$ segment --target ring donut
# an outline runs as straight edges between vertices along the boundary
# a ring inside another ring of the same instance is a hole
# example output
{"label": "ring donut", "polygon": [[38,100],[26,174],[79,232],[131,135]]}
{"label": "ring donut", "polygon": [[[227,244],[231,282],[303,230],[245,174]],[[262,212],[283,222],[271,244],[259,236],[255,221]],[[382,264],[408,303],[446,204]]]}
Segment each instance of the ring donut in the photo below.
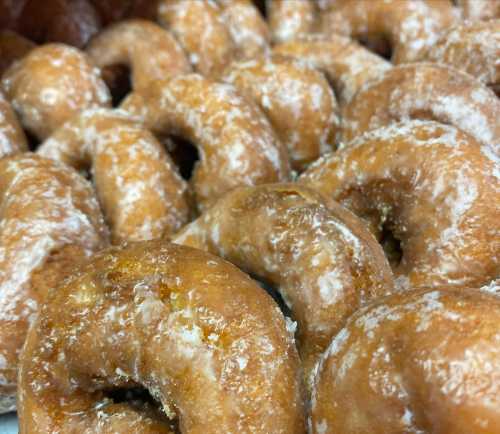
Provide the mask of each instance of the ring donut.
{"label": "ring donut", "polygon": [[36,46],[33,42],[14,32],[9,30],[0,31],[0,76],[17,60],[23,57]]}
{"label": "ring donut", "polygon": [[500,155],[500,102],[494,93],[471,76],[444,65],[429,63],[415,63],[395,67],[389,70],[377,81],[373,81],[360,90],[349,104],[342,109],[342,138],[346,143],[366,131],[401,121],[412,119],[431,119],[456,126],[475,138],[478,142],[486,146],[496,155]]}
{"label": "ring donut", "polygon": [[53,161],[31,154],[24,154],[0,159],[0,200],[2,211],[0,222],[0,318],[0,413],[13,410],[15,406],[15,398],[18,358],[29,326],[37,312],[39,304],[44,301],[47,291],[66,274],[68,267],[104,247],[107,239],[106,228],[95,197],[88,183],[75,172]]}
{"label": "ring donut", "polygon": [[304,1],[276,0],[266,0],[266,9],[268,17],[268,21],[272,39],[274,43],[280,43],[290,41],[300,36],[312,33],[315,29],[315,25],[317,20],[316,13],[316,8],[314,2],[308,0]]}
{"label": "ring donut", "polygon": [[500,19],[483,22],[468,22],[452,28],[424,55],[423,60],[434,62],[443,63],[470,74],[495,91],[500,92],[500,52]]}
{"label": "ring donut", "polygon": [[378,78],[391,67],[390,63],[348,38],[334,34],[328,36],[318,35],[308,35],[274,46],[273,53],[302,61],[322,71],[326,75],[334,90],[341,107],[348,103],[362,86],[368,82]]}
{"label": "ring donut", "polygon": [[54,132],[37,150],[40,155],[63,162],[79,170],[86,169],[92,173],[96,191],[106,219],[111,229],[112,241],[117,243],[158,238],[168,235],[180,229],[188,221],[189,211],[186,195],[187,184],[179,175],[163,147],[150,132],[121,112],[104,109],[86,111]]}
{"label": "ring donut", "polygon": [[340,122],[337,115],[338,109],[335,97],[327,81],[320,72],[304,64],[287,59],[281,59],[275,56],[271,58],[263,58],[242,62],[234,62],[221,79],[236,86],[239,90],[253,98],[267,116],[282,143],[287,146],[292,169],[302,170],[310,163],[323,154],[334,149],[336,135],[340,133]]}
{"label": "ring donut", "polygon": [[185,227],[173,238],[173,242],[205,250],[222,257],[277,288],[298,324],[298,346],[305,372],[309,372],[332,338],[354,311],[371,299],[388,294],[393,288],[392,272],[381,248],[362,222],[331,200],[325,200],[313,191],[295,184],[271,184],[262,186],[238,188],[227,194],[196,220]]}
{"label": "ring donut", "polygon": [[233,86],[214,82],[196,74],[190,74],[155,83],[149,88],[147,93],[135,93],[128,97],[121,107],[133,116],[142,120],[147,127],[160,136],[169,135],[180,136],[197,147],[200,158],[195,167],[190,181],[195,195],[197,205],[200,210],[206,209],[222,195],[238,186],[276,182],[289,180],[290,172],[287,150],[278,139],[266,117],[252,101],[238,94]]}
{"label": "ring donut", "polygon": [[298,181],[337,201],[370,223],[373,232],[380,238],[383,229],[390,230],[401,245],[401,258],[392,264],[398,286],[405,288],[421,286],[452,285],[481,286],[500,274],[500,240],[498,236],[500,220],[500,183],[498,158],[494,158],[473,138],[454,127],[431,121],[411,121],[373,130],[360,136],[335,153],[322,158],[301,175]]}
{"label": "ring donut", "polygon": [[322,357],[315,376],[309,426],[311,434],[406,433],[461,433],[498,434],[500,425],[500,398],[499,389],[500,355],[498,348],[498,325],[500,321],[500,297],[461,287],[456,289],[442,288],[419,290],[395,295],[379,300],[360,310],[350,318],[345,328],[338,334]]}
{"label": "ring donut", "polygon": [[6,156],[15,154],[27,151],[28,149],[27,139],[14,111],[13,110],[10,104],[0,91],[0,159]]}
{"label": "ring donut", "polygon": [[90,63],[86,55],[78,49],[61,44],[46,44],[31,50],[28,54],[6,71],[2,78],[2,86],[4,91],[20,118],[22,125],[40,140],[47,138],[52,132],[66,121],[86,108],[105,107],[110,105],[110,96],[106,86],[101,78],[99,69]]}
{"label": "ring donut", "polygon": [[443,30],[453,25],[458,19],[451,2],[439,0],[413,1],[389,0],[380,1],[366,0],[357,0],[343,3],[339,8],[335,8],[322,14],[321,25],[321,32],[325,34],[338,33],[368,42],[369,45],[377,46],[386,41],[392,49],[391,61],[396,64],[416,61],[426,49],[434,44]]}
{"label": "ring donut", "polygon": [[154,23],[144,20],[135,19],[119,22],[109,27],[92,39],[86,49],[86,53],[94,64],[101,68],[118,65],[127,65],[131,71],[132,90],[139,91],[148,87],[152,82],[180,74],[185,74],[191,72],[191,67],[181,47],[170,33]]}
{"label": "ring donut", "polygon": [[[72,432],[127,432],[170,433],[165,415],[178,417],[180,433],[279,433],[304,434],[305,422],[300,369],[293,338],[277,305],[254,281],[229,263],[199,250],[159,241],[149,241],[107,250],[94,256],[88,264],[79,268],[54,291],[31,329],[24,352],[20,376],[19,401],[19,417],[21,433]],[[126,402],[116,403],[105,395],[106,389],[129,387],[140,384],[154,396],[165,413],[162,418]]]}

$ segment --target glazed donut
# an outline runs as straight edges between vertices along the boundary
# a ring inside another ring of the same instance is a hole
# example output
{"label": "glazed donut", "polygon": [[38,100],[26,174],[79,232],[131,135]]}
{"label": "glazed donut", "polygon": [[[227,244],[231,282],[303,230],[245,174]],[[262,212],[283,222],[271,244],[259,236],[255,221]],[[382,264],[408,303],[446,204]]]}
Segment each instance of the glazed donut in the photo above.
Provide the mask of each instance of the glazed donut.
{"label": "glazed donut", "polygon": [[133,116],[142,120],[147,127],[160,136],[167,135],[180,136],[197,147],[200,158],[195,167],[190,181],[192,185],[198,208],[203,211],[222,195],[238,186],[284,181],[289,180],[290,172],[287,150],[280,142],[267,119],[260,109],[249,100],[238,94],[233,86],[213,82],[196,74],[190,74],[163,81],[157,81],[149,88],[147,93],[133,93],[123,103],[122,108]]}
{"label": "glazed donut", "polygon": [[322,35],[307,35],[285,43],[276,45],[273,49],[273,53],[302,61],[324,72],[334,89],[340,105],[342,106],[349,102],[360,88],[366,83],[379,77],[391,67],[390,63],[348,38],[338,35],[332,34],[327,37]]}
{"label": "glazed donut", "polygon": [[481,286],[500,274],[500,207],[499,160],[492,157],[470,136],[453,127],[430,121],[411,121],[377,129],[360,136],[341,150],[321,159],[302,174],[298,181],[336,200],[369,222],[374,233],[380,235],[383,229],[389,229],[401,244],[402,258],[392,263],[397,285],[405,288],[421,286],[450,285]]}
{"label": "glazed donut", "polygon": [[16,33],[9,30],[0,31],[0,77],[7,70],[13,62],[23,57],[36,46],[33,42]]}
{"label": "glazed donut", "polygon": [[251,59],[268,52],[270,41],[270,35],[269,30],[265,21],[256,7],[251,0],[217,0],[222,9],[222,18],[228,29],[237,51],[236,56],[240,59]]}
{"label": "glazed donut", "polygon": [[158,10],[158,21],[174,34],[188,55],[193,68],[202,75],[213,78],[217,78],[235,57],[235,47],[228,29],[223,21],[220,9],[216,3],[202,0],[160,0]]}
{"label": "glazed donut", "polygon": [[14,410],[18,357],[26,336],[28,326],[33,320],[40,302],[44,300],[48,290],[66,274],[68,266],[81,260],[105,245],[107,233],[96,199],[88,183],[73,171],[59,164],[32,154],[26,154],[0,159],[0,199],[2,211],[0,225],[0,413]]}
{"label": "glazed donut", "polygon": [[309,430],[310,434],[348,434],[429,433],[456,434],[461,433],[500,434],[500,359],[498,327],[500,320],[500,297],[461,287],[454,289],[442,287],[436,289],[417,290],[380,299],[353,315],[346,326],[335,338],[317,366],[313,390]]}
{"label": "glazed donut", "polygon": [[456,22],[457,18],[452,5],[449,1],[437,0],[415,1],[387,0],[357,0],[346,2],[340,6],[322,14],[321,25],[321,31],[325,34],[338,33],[365,41],[370,45],[378,45],[382,42],[387,42],[392,49],[392,63],[403,63],[416,61],[426,49],[434,44],[442,31]]}
{"label": "glazed donut", "polygon": [[272,39],[274,43],[280,43],[292,40],[300,36],[312,33],[315,29],[316,19],[316,9],[314,3],[308,0],[266,0],[266,9],[268,17],[268,21]]}
{"label": "glazed donut", "polygon": [[84,47],[90,38],[100,30],[101,26],[100,18],[94,7],[86,0],[27,0],[19,17],[19,22],[17,28],[21,34],[38,43],[56,42],[63,43],[80,48]]}
{"label": "glazed donut", "polygon": [[500,18],[500,0],[455,0],[462,13],[462,17],[467,20],[487,20],[495,18]]}
{"label": "glazed donut", "polygon": [[191,72],[190,65],[181,47],[170,33],[154,23],[144,20],[135,19],[120,22],[109,27],[92,39],[86,50],[89,57],[98,67],[103,68],[116,65],[127,65],[131,71],[132,90],[140,91],[149,86],[151,82],[172,76]]}
{"label": "glazed donut", "polygon": [[271,58],[261,58],[249,61],[233,63],[223,76],[222,80],[234,85],[242,92],[253,98],[267,116],[282,143],[287,146],[292,168],[302,170],[311,162],[315,160],[322,154],[334,149],[336,133],[340,133],[340,122],[337,115],[338,109],[335,97],[327,81],[321,73],[310,67],[301,63],[279,58],[275,56]]}
{"label": "glazed donut", "polygon": [[500,52],[500,19],[484,22],[468,22],[452,28],[424,55],[423,60],[448,64],[456,69],[469,73],[494,90],[500,91]]}
{"label": "glazed donut", "polygon": [[[19,415],[21,433],[74,432],[132,432],[170,433],[165,416],[178,417],[180,433],[280,433],[303,434],[305,430],[301,375],[293,337],[277,305],[254,281],[229,263],[199,250],[160,241],[149,241],[107,250],[94,256],[88,264],[79,268],[54,291],[29,333],[20,374]],[[115,403],[105,395],[106,389],[139,385],[149,390],[163,410],[163,427],[146,412],[127,403]]]}
{"label": "glazed donut", "polygon": [[493,154],[500,155],[500,102],[493,92],[469,75],[444,65],[428,63],[415,63],[417,64],[400,65],[389,70],[378,80],[367,84],[342,111],[342,138],[346,143],[366,131],[387,125],[391,123],[415,118],[430,119],[453,125],[469,134],[480,143],[488,147]]}
{"label": "glazed donut", "polygon": [[381,248],[360,220],[331,200],[325,200],[313,191],[295,184],[271,184],[262,186],[238,188],[227,194],[195,221],[186,226],[173,238],[173,242],[205,250],[222,257],[277,288],[298,324],[298,346],[305,372],[309,372],[334,335],[342,328],[346,320],[357,308],[373,298],[388,294],[393,288],[392,272]]}
{"label": "glazed donut", "polygon": [[2,78],[2,87],[7,97],[20,117],[23,126],[41,140],[49,136],[54,130],[76,114],[87,108],[110,105],[110,96],[106,86],[100,76],[100,71],[90,63],[86,55],[78,49],[61,44],[46,44],[32,50],[23,58],[6,71]]}
{"label": "glazed donut", "polygon": [[27,140],[22,128],[9,102],[8,102],[0,91],[0,159],[6,156],[29,150],[28,149]]}

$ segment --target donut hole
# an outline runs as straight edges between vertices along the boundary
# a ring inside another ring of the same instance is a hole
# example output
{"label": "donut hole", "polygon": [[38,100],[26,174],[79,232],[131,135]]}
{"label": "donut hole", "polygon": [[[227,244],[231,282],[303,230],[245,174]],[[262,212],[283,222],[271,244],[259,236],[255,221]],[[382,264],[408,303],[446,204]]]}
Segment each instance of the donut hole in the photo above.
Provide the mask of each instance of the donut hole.
{"label": "donut hole", "polygon": [[102,69],[102,76],[109,89],[111,94],[113,107],[118,107],[123,100],[132,90],[131,77],[131,70],[127,65],[119,64],[107,66]]}
{"label": "donut hole", "polygon": [[396,232],[394,229],[394,225],[389,221],[385,221],[381,227],[381,231],[379,237],[379,241],[390,264],[393,269],[399,266],[401,262],[403,254],[402,248],[402,244],[401,240],[397,237]]}
{"label": "donut hole", "polygon": [[369,50],[377,54],[383,58],[389,61],[391,60],[393,53],[392,47],[390,42],[388,38],[384,35],[378,34],[370,34],[364,35],[365,34],[357,36],[357,41]]}
{"label": "donut hole", "polygon": [[183,179],[188,181],[191,179],[196,163],[199,159],[199,154],[197,148],[190,142],[180,137],[175,136],[171,136],[162,140],[165,145],[167,150],[178,169]]}

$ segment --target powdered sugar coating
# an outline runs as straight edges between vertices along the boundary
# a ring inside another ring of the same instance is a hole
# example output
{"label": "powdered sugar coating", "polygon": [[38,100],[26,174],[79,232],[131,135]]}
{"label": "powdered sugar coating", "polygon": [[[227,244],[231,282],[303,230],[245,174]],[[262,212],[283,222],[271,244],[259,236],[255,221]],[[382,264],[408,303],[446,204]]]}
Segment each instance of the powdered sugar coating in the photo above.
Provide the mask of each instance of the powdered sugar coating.
{"label": "powdered sugar coating", "polygon": [[188,140],[197,147],[200,159],[195,166],[191,180],[198,207],[204,209],[225,193],[238,186],[283,181],[288,179],[290,172],[286,149],[278,139],[266,117],[254,103],[237,92],[233,86],[214,82],[195,74],[191,74],[164,81],[159,81],[146,92],[133,94],[126,99],[122,106],[127,112],[142,119],[147,127],[161,135],[172,134]]}
{"label": "powdered sugar coating", "polygon": [[335,199],[369,222],[375,234],[380,234],[383,227],[388,227],[401,242],[402,258],[393,268],[398,286],[402,288],[445,284],[479,286],[497,276],[500,269],[500,190],[499,163],[474,139],[454,127],[430,121],[410,121],[371,131],[360,136],[335,153],[324,157],[314,164],[300,177],[299,182]]}
{"label": "powdered sugar coating", "polygon": [[401,432],[419,434],[439,431],[450,432],[498,433],[500,384],[500,360],[498,324],[500,317],[500,298],[469,289],[437,288],[433,290],[411,291],[402,295],[394,295],[375,302],[354,314],[317,365],[312,398],[311,418],[309,424],[312,433],[321,434],[370,432],[376,434]]}
{"label": "powdered sugar coating", "polygon": [[16,115],[9,102],[5,99],[4,95],[0,91],[0,158],[17,153],[26,151],[28,147],[26,137],[18,120]]}
{"label": "powdered sugar coating", "polygon": [[266,5],[268,20],[273,42],[280,43],[292,40],[299,36],[313,32],[316,19],[316,12],[314,2],[310,1],[269,0],[266,0]]}
{"label": "powdered sugar coating", "polygon": [[487,20],[496,18],[500,18],[500,2],[497,0],[456,0],[457,6],[460,8],[462,17],[466,20],[476,21],[477,20]]}
{"label": "powdered sugar coating", "polygon": [[91,64],[84,53],[75,48],[59,44],[46,44],[36,48],[6,71],[2,79],[2,87],[7,97],[18,114],[24,127],[33,133],[38,139],[44,139],[58,127],[81,111],[88,108],[105,107],[110,105],[110,96],[105,83],[101,80],[100,70]]}
{"label": "powdered sugar coating", "polygon": [[189,212],[186,195],[187,185],[180,175],[162,146],[149,131],[121,110],[98,109],[84,111],[81,115],[66,123],[47,139],[37,151],[41,155],[63,162],[77,169],[86,169],[92,174],[95,187],[102,209],[111,229],[112,238],[114,242],[146,240],[167,236],[180,228],[188,220]]}
{"label": "powdered sugar coating", "polygon": [[[10,399],[13,406],[18,358],[29,325],[33,320],[40,302],[44,300],[47,288],[68,271],[68,264],[76,263],[105,245],[107,238],[107,231],[96,199],[89,184],[76,173],[59,164],[30,154],[5,158],[0,161],[0,191],[2,206],[0,221],[0,394],[1,400]],[[1,407],[0,413],[14,408]]]}
{"label": "powdered sugar coating", "polygon": [[165,416],[178,417],[180,433],[253,433],[300,434],[304,433],[304,409],[298,357],[283,316],[270,297],[250,278],[230,264],[214,256],[191,248],[157,241],[131,244],[127,247],[104,251],[52,293],[28,339],[21,374],[19,415],[22,431],[45,432],[49,426],[54,430],[71,428],[76,432],[96,432],[108,429],[117,418],[123,418],[122,433],[130,420],[147,417],[145,410],[126,402],[116,406],[101,390],[137,384],[147,388],[165,411],[164,419],[156,418],[159,433],[167,428]]}

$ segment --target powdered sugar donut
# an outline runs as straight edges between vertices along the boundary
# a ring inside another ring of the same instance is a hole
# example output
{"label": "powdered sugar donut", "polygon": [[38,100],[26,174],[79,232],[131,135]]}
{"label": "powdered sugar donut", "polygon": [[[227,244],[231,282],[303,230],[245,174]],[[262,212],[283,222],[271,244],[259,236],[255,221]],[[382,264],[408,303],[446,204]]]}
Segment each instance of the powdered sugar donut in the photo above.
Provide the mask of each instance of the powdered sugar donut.
{"label": "powdered sugar donut", "polygon": [[270,121],[282,143],[287,146],[292,167],[297,170],[302,170],[311,162],[315,160],[322,154],[335,148],[335,138],[340,129],[339,120],[337,115],[338,109],[335,97],[327,81],[320,72],[301,63],[275,57],[271,58],[261,58],[249,61],[233,63],[223,76],[222,80],[232,84],[257,102]]}
{"label": "powdered sugar donut", "polygon": [[353,433],[459,433],[498,434],[500,425],[500,360],[498,326],[500,319],[500,297],[467,288],[444,288],[413,291],[384,298],[360,310],[350,318],[347,325],[335,338],[323,356],[316,373],[311,407],[310,432],[314,434]]}
{"label": "powdered sugar donut", "polygon": [[[50,431],[94,432],[131,432],[170,433],[168,418],[178,417],[180,433],[277,433],[302,434],[305,430],[305,422],[300,370],[293,338],[279,309],[270,297],[253,281],[235,267],[219,258],[199,250],[159,241],[149,241],[107,250],[97,255],[51,293],[28,337],[20,373],[19,414],[21,432],[35,434]],[[157,400],[162,411],[154,412],[128,402],[115,403],[106,396],[106,390],[134,385],[146,387]]]}
{"label": "powdered sugar donut", "polygon": [[90,63],[86,55],[78,49],[61,44],[47,44],[34,49],[5,72],[2,79],[2,85],[4,92],[18,114],[24,127],[34,134],[37,138],[42,140],[51,134],[54,130],[83,109],[110,105],[110,96],[105,84],[101,79],[99,70]]}
{"label": "powdered sugar donut", "polygon": [[496,0],[455,0],[461,11],[463,18],[467,20],[487,20],[495,18],[500,18],[500,1]]}
{"label": "powdered sugar donut", "polygon": [[368,83],[343,110],[342,137],[347,142],[366,131],[396,122],[415,118],[432,119],[444,123],[453,125],[461,129],[489,148],[491,152],[500,155],[500,102],[493,92],[469,75],[444,65],[428,63],[414,63],[416,64],[401,65],[389,70],[378,80]]}
{"label": "powdered sugar donut", "polygon": [[331,200],[325,200],[313,191],[295,184],[270,184],[261,186],[238,188],[227,194],[195,221],[186,226],[173,238],[174,242],[202,249],[223,257],[241,268],[271,284],[280,292],[298,325],[298,345],[305,371],[309,372],[332,338],[343,325],[350,314],[370,299],[388,294],[393,288],[392,274],[382,249],[360,220]]}
{"label": "powdered sugar donut", "polygon": [[125,65],[130,67],[131,75],[132,89],[140,91],[148,86],[151,82],[179,74],[187,73],[191,71],[190,65],[181,47],[170,33],[154,23],[144,20],[135,19],[120,22],[109,27],[92,39],[85,51],[96,66],[102,68],[115,65]]}
{"label": "powdered sugar donut", "polygon": [[129,118],[123,112],[102,109],[86,111],[54,132],[36,151],[41,155],[61,161],[77,169],[87,169],[92,173],[97,195],[107,221],[111,229],[112,239],[115,243],[159,238],[173,233],[188,221],[189,211],[186,195],[187,184],[179,175],[163,147],[148,130]]}
{"label": "powdered sugar donut", "polygon": [[266,0],[266,7],[269,25],[273,41],[276,43],[284,42],[292,40],[301,35],[313,33],[316,21],[316,9],[313,1],[304,0]]}
{"label": "powdered sugar donut", "polygon": [[162,135],[168,134],[182,137],[197,147],[200,159],[195,166],[191,180],[198,207],[202,210],[214,203],[220,196],[238,186],[284,181],[288,180],[290,173],[287,150],[280,142],[266,117],[252,101],[238,94],[233,86],[217,83],[196,74],[190,74],[154,83],[147,92],[131,94],[122,105],[123,109],[132,115],[142,119],[146,126],[156,133]]}
{"label": "powdered sugar donut", "polygon": [[4,97],[0,91],[0,158],[9,155],[27,151],[28,147],[27,140],[15,113],[14,112],[9,102]]}
{"label": "powdered sugar donut", "polygon": [[447,285],[481,286],[500,274],[500,207],[500,181],[499,160],[490,154],[488,148],[456,128],[430,121],[412,121],[374,130],[358,137],[344,148],[319,160],[304,173],[298,181],[336,200],[370,223],[373,232],[380,237],[384,229],[391,232],[400,243],[402,256],[392,263],[399,287]]}
{"label": "powdered sugar donut", "polygon": [[95,197],[89,184],[75,172],[55,162],[30,154],[6,157],[0,161],[0,200],[2,204],[2,213],[0,222],[0,413],[14,410],[18,359],[26,334],[28,326],[33,320],[40,302],[44,301],[48,290],[67,274],[69,267],[103,247],[107,239],[107,231]]}

